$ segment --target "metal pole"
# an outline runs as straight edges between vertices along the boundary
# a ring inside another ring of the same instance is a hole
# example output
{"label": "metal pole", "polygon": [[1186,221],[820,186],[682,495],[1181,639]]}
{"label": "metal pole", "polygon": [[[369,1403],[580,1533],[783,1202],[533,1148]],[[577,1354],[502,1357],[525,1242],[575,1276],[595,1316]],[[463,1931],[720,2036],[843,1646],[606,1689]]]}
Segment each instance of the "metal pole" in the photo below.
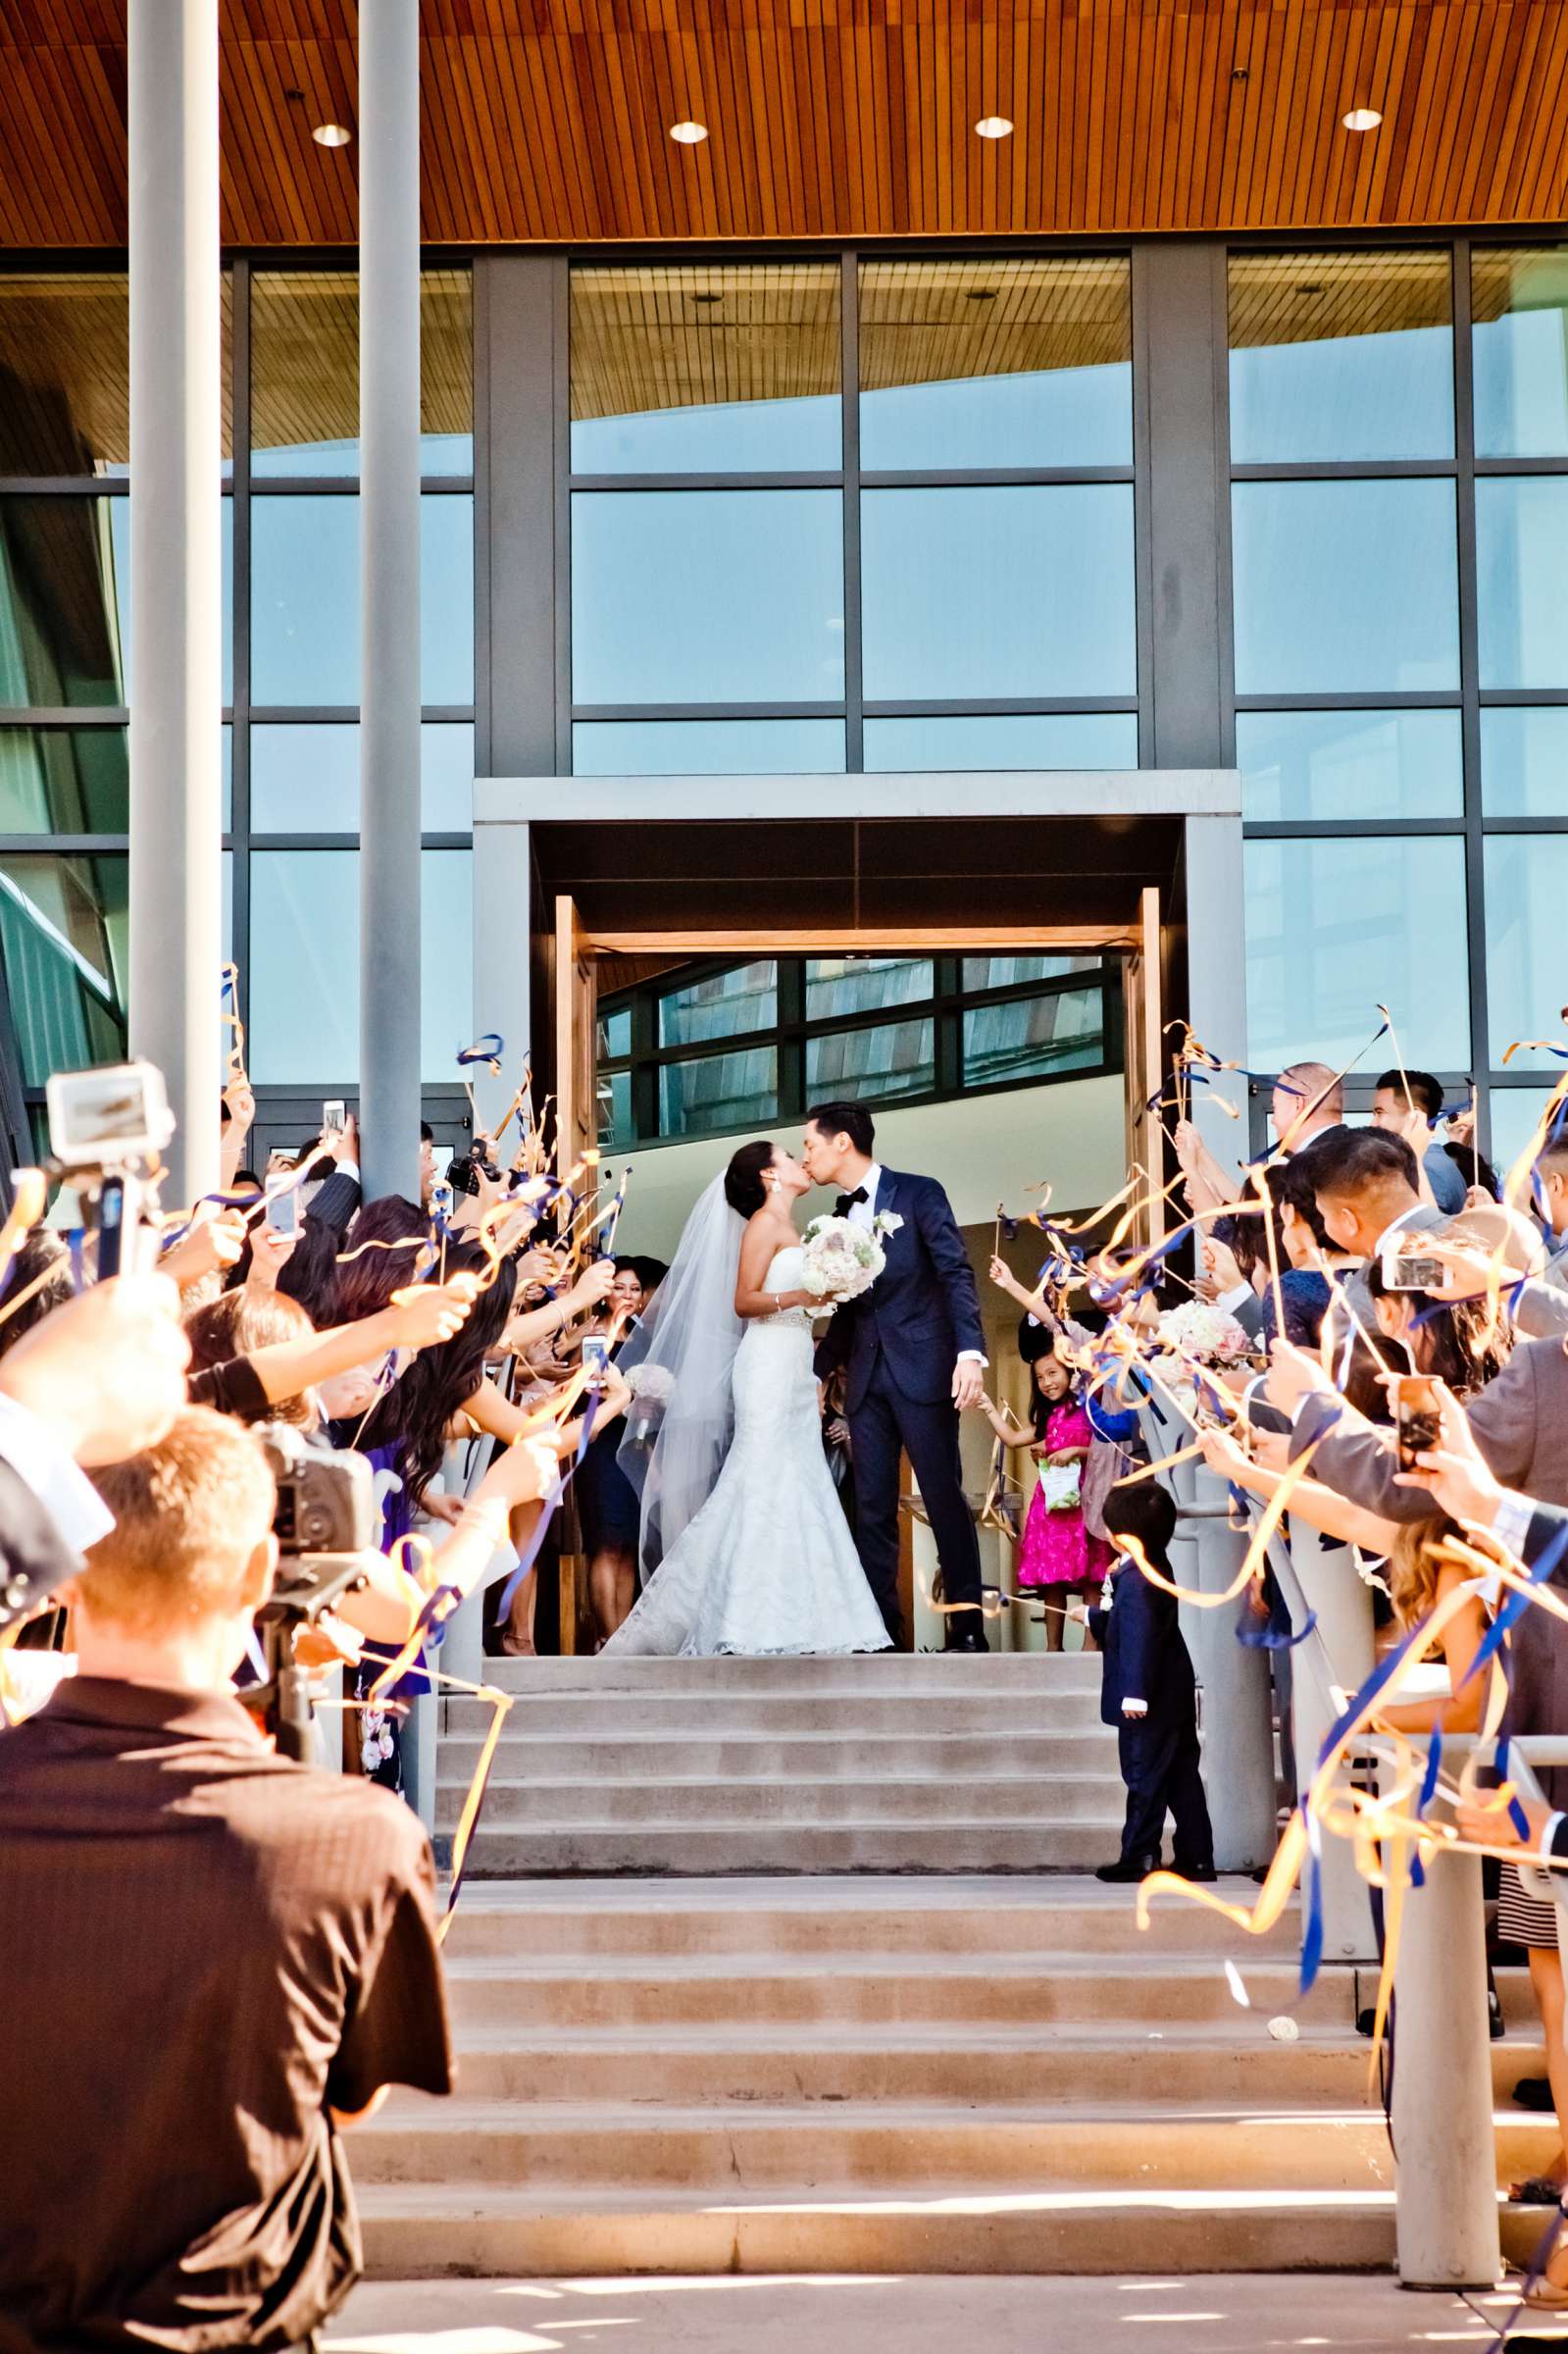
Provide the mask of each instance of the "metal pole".
{"label": "metal pole", "polygon": [[362,615],[361,757],[361,1118],[364,1182],[368,1197],[395,1190],[417,1200],[421,1089],[420,797],[420,569],[419,64],[417,0],[375,0],[360,9],[360,430]]}
{"label": "metal pole", "polygon": [[1481,1858],[1441,1854],[1432,1860],[1422,1888],[1407,1891],[1395,1971],[1395,2057],[1391,2127],[1397,2154],[1397,2269],[1402,2285],[1415,2288],[1492,2287],[1500,2273],[1492,2051],[1488,2019]]}
{"label": "metal pole", "polygon": [[218,0],[130,0],[127,23],[131,659],[129,689],[129,1032],[131,1050],[161,1068],[177,1124],[170,1154],[170,1203],[187,1203],[218,1183],[220,1076],[222,566],[218,46]]}

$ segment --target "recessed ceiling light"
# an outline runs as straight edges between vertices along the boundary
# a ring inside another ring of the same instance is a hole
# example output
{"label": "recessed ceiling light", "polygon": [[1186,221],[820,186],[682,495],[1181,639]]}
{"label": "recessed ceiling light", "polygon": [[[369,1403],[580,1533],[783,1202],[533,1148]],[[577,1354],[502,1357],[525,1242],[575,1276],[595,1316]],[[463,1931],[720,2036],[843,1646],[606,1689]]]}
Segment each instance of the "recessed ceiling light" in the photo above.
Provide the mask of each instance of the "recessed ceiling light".
{"label": "recessed ceiling light", "polygon": [[708,307],[721,304],[723,299],[722,293],[715,291],[697,291],[691,293],[689,299],[693,305]]}
{"label": "recessed ceiling light", "polygon": [[1374,130],[1381,125],[1383,118],[1379,111],[1366,107],[1358,107],[1349,111],[1342,119],[1342,127],[1351,132],[1364,133]]}
{"label": "recessed ceiling light", "polygon": [[1014,126],[1011,120],[997,115],[987,115],[975,124],[976,134],[986,140],[998,140],[1011,135]]}
{"label": "recessed ceiling light", "polygon": [[988,302],[996,298],[995,288],[978,288],[969,290],[967,297],[971,302]]}
{"label": "recessed ceiling light", "polygon": [[311,134],[314,141],[326,148],[332,149],[344,147],[350,142],[352,134],[346,127],[335,123],[325,123],[315,127]]}
{"label": "recessed ceiling light", "polygon": [[691,120],[684,120],[672,125],[669,134],[673,140],[683,145],[694,146],[705,140],[709,135],[706,126]]}

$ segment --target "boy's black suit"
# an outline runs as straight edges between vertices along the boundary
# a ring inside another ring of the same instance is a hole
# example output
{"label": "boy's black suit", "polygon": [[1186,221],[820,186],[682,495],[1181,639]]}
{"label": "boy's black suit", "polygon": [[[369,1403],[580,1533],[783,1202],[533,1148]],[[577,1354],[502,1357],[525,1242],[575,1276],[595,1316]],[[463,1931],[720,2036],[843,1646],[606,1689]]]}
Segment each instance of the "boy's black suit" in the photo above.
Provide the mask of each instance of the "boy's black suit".
{"label": "boy's black suit", "polygon": [[[1180,1627],[1177,1601],[1152,1583],[1130,1561],[1114,1571],[1110,1609],[1090,1608],[1088,1626],[1102,1648],[1101,1720],[1118,1728],[1120,1768],[1128,1794],[1122,1848],[1123,1862],[1144,1865],[1160,1860],[1167,1810],[1175,1820],[1175,1868],[1187,1871],[1213,1869],[1212,1832],[1200,1775],[1194,1672]],[[1124,1700],[1145,1700],[1148,1714],[1139,1719],[1123,1716]]]}

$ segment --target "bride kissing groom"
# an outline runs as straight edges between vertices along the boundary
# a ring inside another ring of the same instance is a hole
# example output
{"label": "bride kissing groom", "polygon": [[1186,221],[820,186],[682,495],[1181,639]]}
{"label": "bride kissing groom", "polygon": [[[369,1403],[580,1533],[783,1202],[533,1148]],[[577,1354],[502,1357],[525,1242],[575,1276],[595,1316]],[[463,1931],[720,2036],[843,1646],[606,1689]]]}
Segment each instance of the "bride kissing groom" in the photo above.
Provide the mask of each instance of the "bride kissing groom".
{"label": "bride kissing groom", "polygon": [[[622,1355],[621,1369],[658,1409],[631,1414],[619,1460],[640,1496],[641,1598],[605,1652],[673,1656],[833,1654],[892,1648],[901,1640],[898,1576],[899,1459],[907,1454],[937,1545],[949,1650],[985,1652],[978,1541],[962,1483],[957,1417],[980,1395],[986,1360],[977,1287],[946,1194],[936,1180],[885,1168],[874,1159],[875,1124],[863,1104],[835,1100],[811,1110],[799,1160],[766,1140],[742,1146],[697,1203],[653,1308]],[[816,1184],[839,1188],[835,1213],[876,1233],[885,1262],[872,1287],[835,1305],[805,1285],[806,1256],[793,1208]],[[818,1381],[844,1370],[857,1497],[858,1560],[822,1450]],[[829,1305],[835,1312],[814,1352],[811,1325]]]}

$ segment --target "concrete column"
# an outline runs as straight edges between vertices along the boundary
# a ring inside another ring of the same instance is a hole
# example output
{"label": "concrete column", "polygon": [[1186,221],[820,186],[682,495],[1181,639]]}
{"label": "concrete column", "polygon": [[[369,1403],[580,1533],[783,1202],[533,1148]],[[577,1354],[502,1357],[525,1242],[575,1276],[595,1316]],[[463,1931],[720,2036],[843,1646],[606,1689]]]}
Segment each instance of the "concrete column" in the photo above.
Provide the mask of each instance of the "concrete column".
{"label": "concrete column", "polygon": [[1397,2268],[1402,2286],[1447,2290],[1492,2287],[1500,2271],[1491,2044],[1487,2005],[1481,1858],[1445,1855],[1436,1859],[1421,1889],[1407,1892],[1395,1973],[1396,2044],[1391,2118],[1393,2144],[1401,2158],[1397,2177]]}
{"label": "concrete column", "polygon": [[[1189,1019],[1197,1038],[1223,1061],[1247,1062],[1246,975],[1244,928],[1244,876],[1239,805],[1236,816],[1188,816],[1184,821]],[[1236,1167],[1249,1158],[1246,1080],[1229,1071],[1192,1090],[1193,1119],[1222,1165]],[[1223,1100],[1238,1115],[1229,1118],[1220,1107]]]}
{"label": "concrete column", "polygon": [[1135,248],[1134,317],[1137,337],[1138,461],[1148,520],[1148,575],[1145,591],[1151,742],[1140,745],[1141,764],[1163,768],[1214,768],[1231,766],[1233,738],[1228,695],[1230,657],[1222,590],[1229,544],[1226,393],[1226,258],[1223,246],[1194,239],[1161,238]]}
{"label": "concrete column", "polygon": [[[544,1013],[534,1024],[531,970],[531,826],[520,815],[505,815],[510,800],[505,785],[482,779],[475,781],[473,880],[474,1026],[477,1033],[499,1031],[506,1043],[506,1063],[499,1080],[481,1067],[472,1074],[481,1121],[494,1121],[502,1114],[517,1087],[522,1059],[531,1040],[537,1049],[548,1041]],[[516,1130],[509,1130],[502,1151],[507,1156],[516,1148]],[[535,1089],[535,1103],[543,1101],[543,1084]]]}
{"label": "concrete column", "polygon": [[[1201,1685],[1202,1772],[1220,1870],[1252,1870],[1268,1865],[1277,1845],[1277,1812],[1271,1690],[1266,1651],[1237,1641],[1240,1602],[1218,1609],[1181,1608],[1182,1630]],[[1204,1515],[1178,1522],[1177,1578],[1203,1593],[1222,1592],[1233,1582],[1246,1548],[1246,1537],[1231,1530],[1224,1514],[1227,1487],[1201,1464],[1188,1460],[1168,1474],[1179,1508]],[[1179,1438],[1167,1443],[1166,1453],[1190,1435],[1182,1423]]]}
{"label": "concrete column", "polygon": [[[1348,1695],[1360,1687],[1376,1663],[1371,1592],[1358,1575],[1350,1549],[1326,1545],[1318,1533],[1298,1518],[1292,1518],[1289,1561],[1297,1592],[1290,1596],[1293,1627],[1298,1632],[1314,1611],[1319,1621],[1314,1635],[1291,1652],[1291,1698],[1297,1775],[1303,1789],[1309,1784],[1325,1737],[1337,1714],[1329,1686],[1331,1680]],[[1322,1857],[1326,1960],[1372,1962],[1377,1952],[1369,1893],[1348,1839],[1325,1837]]]}
{"label": "concrete column", "polygon": [[361,1135],[366,1196],[397,1191],[417,1200],[421,1089],[420,815],[420,569],[419,64],[417,0],[376,0],[360,9],[359,161],[360,190],[360,418],[362,639],[361,730]]}
{"label": "concrete column", "polygon": [[166,1203],[174,1206],[217,1186],[220,1078],[222,571],[218,49],[218,0],[130,0],[128,15],[128,152],[131,665],[129,687],[129,1032],[131,1050],[162,1069],[176,1120]]}

